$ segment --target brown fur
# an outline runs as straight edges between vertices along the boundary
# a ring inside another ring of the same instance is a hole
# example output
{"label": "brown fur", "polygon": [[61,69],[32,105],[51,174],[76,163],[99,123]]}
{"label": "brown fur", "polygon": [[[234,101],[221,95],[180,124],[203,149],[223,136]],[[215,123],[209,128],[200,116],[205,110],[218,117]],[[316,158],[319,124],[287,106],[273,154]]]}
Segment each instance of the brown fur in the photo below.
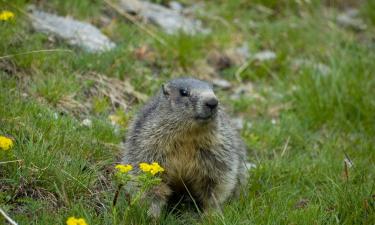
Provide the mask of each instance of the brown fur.
{"label": "brown fur", "polygon": [[[183,189],[193,196],[203,209],[218,208],[232,196],[237,195],[241,187],[247,180],[245,163],[246,159],[246,149],[239,136],[233,128],[221,107],[214,110],[207,108],[207,100],[216,98],[210,85],[204,82],[189,78],[180,78],[167,83],[157,95],[141,111],[137,116],[130,127],[128,133],[124,158],[124,162],[136,165],[142,162],[158,162],[165,170],[161,177],[163,182],[149,193],[151,203],[149,214],[154,217],[159,217],[162,208],[173,194]],[[189,91],[189,96],[181,96],[180,91],[185,88]],[[199,118],[209,118],[202,120]]]}

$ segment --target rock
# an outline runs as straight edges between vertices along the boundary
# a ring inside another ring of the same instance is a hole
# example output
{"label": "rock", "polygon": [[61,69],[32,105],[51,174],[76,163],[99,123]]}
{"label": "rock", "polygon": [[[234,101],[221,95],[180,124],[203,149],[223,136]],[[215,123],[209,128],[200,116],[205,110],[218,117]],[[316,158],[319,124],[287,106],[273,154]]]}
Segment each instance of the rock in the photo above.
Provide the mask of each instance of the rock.
{"label": "rock", "polygon": [[260,52],[259,52],[253,55],[254,60],[262,61],[266,61],[275,59],[276,57],[276,56],[275,52],[269,50],[265,50]]}
{"label": "rock", "polygon": [[198,33],[206,34],[210,32],[209,30],[203,28],[200,20],[196,20],[185,17],[175,10],[167,8],[163,6],[149,2],[145,1],[135,0],[121,0],[119,6],[124,10],[129,13],[134,13],[136,14],[146,21],[153,23],[161,27],[166,33],[171,34],[175,34],[182,31],[190,35],[194,35]]}
{"label": "rock", "polygon": [[213,85],[223,89],[226,90],[226,89],[230,89],[232,85],[231,84],[230,82],[224,79],[213,79],[212,81]]}
{"label": "rock", "polygon": [[35,9],[35,7],[31,5],[30,10],[30,16],[32,24],[35,30],[50,35],[56,36],[57,38],[65,40],[71,45],[77,46],[89,52],[95,53],[107,51],[115,47],[115,44],[108,39],[105,35],[101,33],[99,29],[88,23],[75,20],[71,18],[66,17],[62,17]]}
{"label": "rock", "polygon": [[336,19],[337,23],[343,27],[351,29],[358,31],[361,31],[367,29],[367,25],[365,24],[361,18],[358,18],[359,12],[357,9],[350,9],[338,15]]}

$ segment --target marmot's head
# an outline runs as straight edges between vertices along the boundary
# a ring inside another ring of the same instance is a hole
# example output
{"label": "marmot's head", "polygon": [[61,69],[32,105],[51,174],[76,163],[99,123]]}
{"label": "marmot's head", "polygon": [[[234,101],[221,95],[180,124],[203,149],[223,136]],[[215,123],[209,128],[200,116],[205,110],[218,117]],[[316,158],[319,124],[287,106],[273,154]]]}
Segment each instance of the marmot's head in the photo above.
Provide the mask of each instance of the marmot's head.
{"label": "marmot's head", "polygon": [[205,123],[213,121],[216,117],[219,103],[217,98],[213,91],[212,86],[206,82],[191,78],[178,78],[168,82],[162,86],[162,92],[163,96],[169,104],[169,107],[173,114],[178,115],[181,119],[185,120],[185,119],[193,121],[200,123]]}

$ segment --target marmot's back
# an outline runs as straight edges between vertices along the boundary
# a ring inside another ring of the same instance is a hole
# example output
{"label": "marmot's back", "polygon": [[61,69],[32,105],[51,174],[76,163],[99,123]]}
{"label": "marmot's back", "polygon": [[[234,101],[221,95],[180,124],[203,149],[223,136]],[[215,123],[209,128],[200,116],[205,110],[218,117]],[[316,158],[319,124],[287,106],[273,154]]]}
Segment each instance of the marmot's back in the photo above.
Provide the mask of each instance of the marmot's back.
{"label": "marmot's back", "polygon": [[139,113],[128,130],[124,158],[124,162],[135,165],[144,162],[157,162],[166,169],[162,177],[163,182],[153,196],[153,201],[149,212],[154,216],[159,216],[161,207],[169,200],[171,195],[186,189],[193,195],[195,199],[203,208],[218,207],[230,197],[237,193],[242,185],[246,182],[246,149],[238,134],[231,125],[227,117],[220,106],[217,98],[212,90],[212,86],[205,82],[190,78],[179,78],[166,83],[159,92]]}

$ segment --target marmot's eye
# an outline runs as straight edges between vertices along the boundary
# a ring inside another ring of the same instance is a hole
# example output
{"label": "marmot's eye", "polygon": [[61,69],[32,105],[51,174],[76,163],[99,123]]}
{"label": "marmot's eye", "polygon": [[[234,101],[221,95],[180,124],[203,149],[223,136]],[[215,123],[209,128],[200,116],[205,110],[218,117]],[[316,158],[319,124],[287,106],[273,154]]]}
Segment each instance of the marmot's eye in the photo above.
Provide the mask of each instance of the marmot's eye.
{"label": "marmot's eye", "polygon": [[181,96],[185,96],[185,97],[189,96],[189,94],[188,90],[184,89],[180,89],[180,94]]}

